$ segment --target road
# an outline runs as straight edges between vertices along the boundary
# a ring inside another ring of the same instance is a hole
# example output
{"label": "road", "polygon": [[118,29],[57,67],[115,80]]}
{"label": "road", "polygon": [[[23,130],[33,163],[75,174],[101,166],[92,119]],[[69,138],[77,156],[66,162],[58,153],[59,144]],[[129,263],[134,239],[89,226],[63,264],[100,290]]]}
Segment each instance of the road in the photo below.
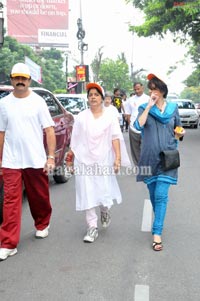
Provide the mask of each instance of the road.
{"label": "road", "polygon": [[[86,230],[85,217],[83,213],[75,211],[75,200],[74,177],[70,179],[68,183],[58,185],[52,181],[50,187],[53,212],[49,237],[42,240],[35,239],[33,223],[26,200],[23,204],[23,209],[21,239],[18,249],[18,254],[0,264],[0,300],[31,301],[133,301],[200,301],[200,289],[199,283],[200,265],[200,183],[200,162],[199,158],[200,144],[200,129],[187,129],[184,141],[180,144],[181,164],[179,171],[179,185],[170,188],[170,198],[163,236],[164,248],[162,252],[154,252],[151,247],[152,239],[150,231],[151,221],[151,214],[146,186],[142,183],[136,183],[135,175],[119,176],[119,183],[123,197],[123,203],[112,207],[112,221],[110,227],[105,230],[99,224],[99,237],[94,244],[85,244],[82,240]],[[123,134],[128,146],[128,133]]]}

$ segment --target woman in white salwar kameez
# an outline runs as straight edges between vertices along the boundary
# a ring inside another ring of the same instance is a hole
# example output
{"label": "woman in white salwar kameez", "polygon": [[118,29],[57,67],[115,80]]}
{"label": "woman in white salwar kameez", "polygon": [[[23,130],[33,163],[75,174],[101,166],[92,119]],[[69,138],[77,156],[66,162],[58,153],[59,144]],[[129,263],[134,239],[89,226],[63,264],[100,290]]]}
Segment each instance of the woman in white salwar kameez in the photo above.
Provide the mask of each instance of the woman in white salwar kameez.
{"label": "woman in white salwar kameez", "polygon": [[130,165],[130,163],[121,131],[118,119],[111,109],[103,107],[104,92],[102,87],[95,83],[89,83],[86,88],[88,94],[89,108],[78,114],[74,124],[71,140],[71,150],[68,154],[67,161],[68,166],[73,165],[73,171],[75,175],[76,195],[76,211],[86,211],[86,220],[88,229],[83,242],[94,242],[98,236],[98,225],[97,227],[98,217],[96,211],[96,207],[100,207],[102,226],[105,228],[109,226],[111,219],[109,210],[115,201],[119,204],[122,200],[121,193],[116,178],[116,174],[119,170],[121,165]]}

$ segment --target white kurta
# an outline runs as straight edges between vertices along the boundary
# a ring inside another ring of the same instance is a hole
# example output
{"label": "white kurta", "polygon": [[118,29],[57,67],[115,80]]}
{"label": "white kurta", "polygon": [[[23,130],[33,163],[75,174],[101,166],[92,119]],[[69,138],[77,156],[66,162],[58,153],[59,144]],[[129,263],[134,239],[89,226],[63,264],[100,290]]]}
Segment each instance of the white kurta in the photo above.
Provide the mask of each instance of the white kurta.
{"label": "white kurta", "polygon": [[118,121],[115,115],[108,109],[104,108],[103,115],[95,119],[90,109],[85,110],[77,116],[73,129],[71,141],[71,148],[75,155],[74,170],[76,182],[76,210],[86,210],[101,205],[111,208],[114,200],[118,203],[122,202],[122,198],[113,167],[115,156],[111,140],[120,139],[122,165],[130,165],[130,161],[126,150],[125,145]]}

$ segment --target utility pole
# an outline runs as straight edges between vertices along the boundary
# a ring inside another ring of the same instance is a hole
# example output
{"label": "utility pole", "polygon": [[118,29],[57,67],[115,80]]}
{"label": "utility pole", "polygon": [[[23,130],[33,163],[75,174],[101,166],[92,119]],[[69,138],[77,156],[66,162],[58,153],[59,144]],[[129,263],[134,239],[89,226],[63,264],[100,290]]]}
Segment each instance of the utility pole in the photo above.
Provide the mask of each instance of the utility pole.
{"label": "utility pole", "polygon": [[[77,36],[76,34],[78,41],[78,49],[80,52],[81,56],[80,65],[84,65],[84,52],[88,50],[88,44],[85,43],[83,39],[84,39],[85,35],[85,30],[83,29],[82,18],[82,11],[81,0],[80,1],[80,18],[78,18],[77,23],[78,29]],[[81,94],[83,90],[83,84],[84,84],[82,81],[81,86]]]}
{"label": "utility pole", "polygon": [[0,49],[3,45],[4,41],[4,25],[3,10],[2,12],[3,7],[3,3],[1,1],[0,3]]}
{"label": "utility pole", "polygon": [[78,30],[77,34],[77,38],[79,42],[78,43],[78,49],[80,50],[81,56],[81,62],[80,62],[82,66],[84,64],[84,60],[83,56],[84,52],[88,50],[88,44],[86,44],[83,40],[85,36],[85,30],[83,29],[82,20],[82,11],[81,0],[80,1],[80,18],[78,18],[77,22]]}

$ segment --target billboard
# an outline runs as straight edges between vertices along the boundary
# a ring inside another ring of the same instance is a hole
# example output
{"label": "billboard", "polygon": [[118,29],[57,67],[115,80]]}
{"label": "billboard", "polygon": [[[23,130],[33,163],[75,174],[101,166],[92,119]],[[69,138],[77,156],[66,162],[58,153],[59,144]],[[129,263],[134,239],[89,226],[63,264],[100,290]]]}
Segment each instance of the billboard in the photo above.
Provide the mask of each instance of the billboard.
{"label": "billboard", "polygon": [[7,31],[8,35],[13,37],[23,44],[27,44],[52,47],[53,46],[67,47],[68,45],[67,37],[68,29],[68,0],[8,0],[7,3]]}

